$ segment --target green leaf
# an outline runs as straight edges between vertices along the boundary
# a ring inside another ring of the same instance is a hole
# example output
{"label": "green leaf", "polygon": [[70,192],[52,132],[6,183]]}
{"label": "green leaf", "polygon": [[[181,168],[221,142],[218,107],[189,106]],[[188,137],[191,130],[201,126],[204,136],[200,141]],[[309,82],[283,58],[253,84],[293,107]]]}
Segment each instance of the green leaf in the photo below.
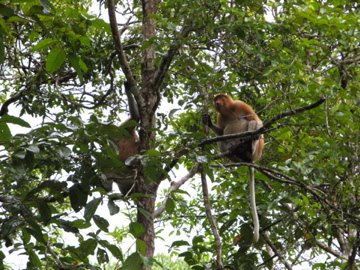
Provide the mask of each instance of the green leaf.
{"label": "green leaf", "polygon": [[137,240],[136,238],[136,250],[141,254],[145,256],[146,252],[146,248],[147,248],[145,241],[138,238]]}
{"label": "green leaf", "polygon": [[174,241],[171,246],[171,248],[175,247],[186,246],[190,246],[190,245],[187,241],[183,240],[178,240],[180,241]]}
{"label": "green leaf", "polygon": [[22,118],[17,117],[9,115],[5,115],[0,118],[0,123],[9,123],[17,125],[28,128],[31,128],[30,124],[22,119]]}
{"label": "green leaf", "polygon": [[51,38],[46,38],[48,39],[44,39],[38,42],[39,43],[35,45],[32,49],[32,51],[38,51],[42,50],[47,49],[52,45],[58,42],[60,42]]}
{"label": "green leaf", "polygon": [[29,257],[29,261],[27,267],[29,269],[39,269],[41,266],[41,262],[39,258],[35,252],[33,251],[35,250],[27,249],[26,250],[27,252]]}
{"label": "green leaf", "polygon": [[109,199],[108,204],[108,208],[110,212],[110,215],[114,215],[118,213],[120,210],[120,208],[115,204],[114,200]]}
{"label": "green leaf", "polygon": [[85,241],[82,242],[79,247],[80,252],[85,256],[92,255],[93,255],[95,250],[97,246],[97,241],[94,239],[90,238]]}
{"label": "green leaf", "polygon": [[48,56],[46,60],[46,70],[51,73],[53,73],[60,69],[63,64],[65,60],[65,53],[62,48],[58,47],[56,47],[52,49]]}
{"label": "green leaf", "polygon": [[25,228],[22,228],[21,233],[21,238],[22,240],[25,245],[29,243],[31,239],[31,236]]}
{"label": "green leaf", "polygon": [[198,243],[203,243],[204,241],[204,236],[202,235],[196,235],[198,236],[194,236],[192,240],[193,247],[194,246],[196,246],[200,244]]}
{"label": "green leaf", "polygon": [[0,122],[0,144],[4,144],[9,142],[11,140],[12,136],[9,128],[6,123],[4,123]]}
{"label": "green leaf", "polygon": [[78,219],[78,220],[73,221],[72,220],[71,225],[79,229],[85,229],[90,227],[91,225],[91,223],[86,221],[82,219]]}
{"label": "green leaf", "polygon": [[40,226],[35,221],[31,220],[27,220],[27,221],[30,226],[26,228],[28,233],[32,235],[37,241],[42,243],[46,243],[46,235],[43,234]]}
{"label": "green leaf", "polygon": [[51,209],[47,203],[42,201],[40,201],[37,203],[37,207],[39,211],[41,218],[42,221],[46,224],[50,221],[51,217]]}
{"label": "green leaf", "polygon": [[96,28],[102,32],[104,32],[104,31],[108,33],[111,33],[111,29],[109,24],[102,19],[96,18],[91,21],[93,27]]}
{"label": "green leaf", "polygon": [[167,213],[172,214],[174,211],[175,207],[175,203],[173,199],[169,197],[166,201],[165,209]]}
{"label": "green leaf", "polygon": [[88,69],[87,65],[83,61],[80,57],[73,55],[72,54],[69,58],[69,61],[71,65],[75,70],[81,82],[83,81],[83,73],[87,71]]}
{"label": "green leaf", "polygon": [[109,258],[107,253],[104,249],[98,248],[96,256],[97,258],[97,262],[100,264],[107,263],[109,262]]}
{"label": "green leaf", "polygon": [[94,215],[101,201],[101,198],[95,198],[87,204],[85,208],[84,217],[86,221],[90,221],[90,220]]}
{"label": "green leaf", "polygon": [[93,218],[94,221],[97,226],[103,231],[108,232],[108,230],[109,222],[105,219],[97,215],[94,215]]}
{"label": "green leaf", "polygon": [[[80,184],[76,184],[69,188],[69,195],[71,206],[74,210],[76,212],[80,211],[82,208],[82,207],[86,205],[88,194],[85,192],[84,191]],[[89,218],[88,222],[90,220]]]}
{"label": "green leaf", "polygon": [[98,242],[100,245],[106,248],[111,252],[114,257],[122,261],[123,259],[123,255],[120,249],[115,245],[111,244],[107,241],[106,240],[102,240]]}
{"label": "green leaf", "polygon": [[138,253],[136,252],[132,254],[126,259],[122,268],[122,270],[140,270],[143,263],[143,259],[141,255]]}
{"label": "green leaf", "polygon": [[130,222],[129,229],[130,227],[130,232],[135,238],[139,238],[140,237],[144,234],[145,230],[142,224],[136,222],[132,222],[131,224]]}
{"label": "green leaf", "polygon": [[14,15],[15,13],[13,9],[5,5],[1,4],[0,5],[0,15],[7,17],[10,17]]}

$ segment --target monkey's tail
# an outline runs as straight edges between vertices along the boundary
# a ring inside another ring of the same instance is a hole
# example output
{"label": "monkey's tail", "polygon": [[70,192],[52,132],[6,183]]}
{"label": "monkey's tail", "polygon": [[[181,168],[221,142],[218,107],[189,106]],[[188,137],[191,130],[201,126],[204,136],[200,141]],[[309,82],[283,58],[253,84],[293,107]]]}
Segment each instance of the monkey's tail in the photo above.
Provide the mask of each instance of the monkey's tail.
{"label": "monkey's tail", "polygon": [[259,221],[256,207],[255,188],[255,184],[254,169],[253,167],[249,167],[250,179],[249,183],[250,195],[250,201],[251,211],[253,222],[254,229],[253,234],[253,241],[256,243],[259,239]]}

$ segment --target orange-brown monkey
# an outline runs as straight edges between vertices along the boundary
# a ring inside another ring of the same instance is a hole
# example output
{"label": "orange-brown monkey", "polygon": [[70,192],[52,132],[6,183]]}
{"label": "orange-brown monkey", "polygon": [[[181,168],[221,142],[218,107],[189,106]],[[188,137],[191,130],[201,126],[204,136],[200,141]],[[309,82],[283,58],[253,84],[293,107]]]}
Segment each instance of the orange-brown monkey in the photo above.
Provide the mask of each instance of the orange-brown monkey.
{"label": "orange-brown monkey", "polygon": [[[208,126],[218,135],[224,135],[240,133],[250,131],[254,131],[262,127],[262,122],[251,106],[240,100],[233,100],[230,96],[223,94],[215,95],[214,102],[215,109],[218,113],[217,120],[217,125],[214,125],[211,120],[210,116],[205,114],[203,117],[203,123]],[[235,161],[253,162],[261,158],[264,147],[264,136],[260,134],[257,138],[243,142],[239,141],[239,139],[232,139],[218,142],[219,149],[223,153],[231,151],[227,156],[230,160]],[[255,193],[254,168],[250,167],[250,181],[249,185],[250,189],[250,203],[254,226],[254,242],[257,242],[259,238],[259,222],[256,208]]]}
{"label": "orange-brown monkey", "polygon": [[117,144],[119,152],[119,159],[125,162],[126,159],[139,153],[139,137],[136,131],[136,125],[128,125],[128,122],[131,121],[139,122],[140,118],[139,111],[135,100],[128,86],[127,82],[125,82],[125,92],[127,96],[130,115],[130,118],[125,121],[120,127],[125,127],[131,136],[122,138],[117,141]]}
{"label": "orange-brown monkey", "polygon": [[106,189],[111,190],[112,181],[115,181],[118,185],[121,192],[124,196],[127,195],[132,188],[135,180],[136,172],[131,166],[131,162],[127,161],[128,157],[134,156],[139,153],[139,137],[136,131],[136,125],[129,123],[131,121],[138,123],[140,119],[140,116],[137,104],[129,88],[130,88],[127,82],[125,82],[125,92],[127,96],[130,115],[130,118],[120,125],[120,128],[125,128],[129,134],[115,141],[118,148],[119,154],[119,159],[124,162],[129,164],[124,164],[128,166],[119,172],[113,173],[109,172],[105,174],[109,181],[111,182],[107,184],[111,186]]}

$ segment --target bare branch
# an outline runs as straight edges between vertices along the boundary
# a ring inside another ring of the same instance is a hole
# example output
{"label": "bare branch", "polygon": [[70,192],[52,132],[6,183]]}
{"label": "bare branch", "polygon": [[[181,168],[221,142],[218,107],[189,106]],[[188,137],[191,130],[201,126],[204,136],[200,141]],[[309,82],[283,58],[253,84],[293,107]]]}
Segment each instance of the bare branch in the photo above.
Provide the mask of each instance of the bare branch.
{"label": "bare branch", "polygon": [[179,180],[174,182],[172,182],[167,195],[166,195],[164,200],[161,204],[154,212],[154,217],[158,217],[159,216],[163,213],[165,209],[166,203],[171,194],[178,189],[185,183],[190,179],[198,172],[200,166],[201,165],[197,164],[190,170],[191,171]]}
{"label": "bare branch", "polygon": [[215,238],[216,254],[217,260],[216,258],[217,268],[219,270],[225,269],[224,268],[222,260],[222,245],[221,240],[218,229],[217,223],[212,213],[209,196],[209,193],[207,184],[206,175],[203,168],[201,166],[201,176],[203,195],[205,209],[207,218],[210,224],[210,227]]}
{"label": "bare branch", "polygon": [[264,233],[262,233],[263,238],[267,244],[272,250],[275,254],[288,270],[292,270],[292,266],[287,262],[281,253],[272,242],[268,236]]}
{"label": "bare branch", "polygon": [[315,239],[315,241],[316,245],[325,251],[333,255],[338,258],[344,258],[344,255],[342,253],[332,249],[331,247],[325,244],[317,239]]}

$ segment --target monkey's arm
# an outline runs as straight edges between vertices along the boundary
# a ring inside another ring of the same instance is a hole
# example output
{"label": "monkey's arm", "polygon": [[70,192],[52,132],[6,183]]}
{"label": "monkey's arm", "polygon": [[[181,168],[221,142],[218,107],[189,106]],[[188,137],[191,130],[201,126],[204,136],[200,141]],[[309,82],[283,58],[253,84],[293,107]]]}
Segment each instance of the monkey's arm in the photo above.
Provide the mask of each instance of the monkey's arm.
{"label": "monkey's arm", "polygon": [[211,119],[210,115],[206,114],[203,114],[202,117],[202,123],[207,126],[211,129],[218,135],[223,135],[223,129],[214,124],[213,123]]}

